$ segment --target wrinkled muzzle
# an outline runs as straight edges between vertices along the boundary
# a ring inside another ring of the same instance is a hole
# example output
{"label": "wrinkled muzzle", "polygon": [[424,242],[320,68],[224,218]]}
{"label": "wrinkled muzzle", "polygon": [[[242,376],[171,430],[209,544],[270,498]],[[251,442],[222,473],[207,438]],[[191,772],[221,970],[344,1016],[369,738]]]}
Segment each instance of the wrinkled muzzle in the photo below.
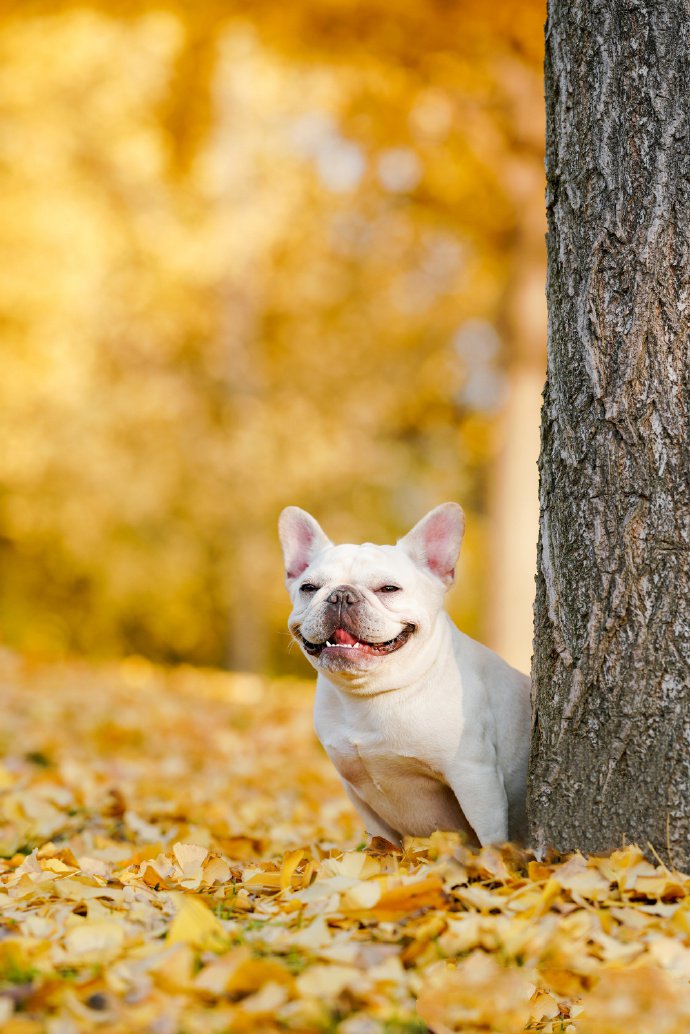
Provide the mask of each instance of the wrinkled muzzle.
{"label": "wrinkled muzzle", "polygon": [[414,625],[407,624],[402,627],[392,619],[384,621],[374,612],[361,592],[353,585],[341,585],[331,591],[327,598],[317,607],[313,607],[297,628],[292,629],[309,656],[318,657],[326,651],[329,656],[345,656],[347,651],[353,651],[352,660],[359,654],[372,656],[390,653],[400,648],[410,637],[414,631]]}

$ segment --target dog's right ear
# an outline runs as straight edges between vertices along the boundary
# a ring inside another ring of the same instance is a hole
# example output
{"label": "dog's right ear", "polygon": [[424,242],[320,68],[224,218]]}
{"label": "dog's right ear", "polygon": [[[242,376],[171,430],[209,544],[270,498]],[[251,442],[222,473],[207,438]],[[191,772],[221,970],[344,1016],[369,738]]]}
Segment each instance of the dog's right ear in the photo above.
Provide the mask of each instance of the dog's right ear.
{"label": "dog's right ear", "polygon": [[321,550],[332,545],[316,520],[307,512],[296,506],[288,506],[280,514],[278,525],[286,572],[286,580],[288,585],[302,574]]}
{"label": "dog's right ear", "polygon": [[440,580],[447,590],[455,580],[455,568],[465,528],[465,518],[463,510],[457,503],[449,502],[437,506],[418,522],[408,534],[398,541],[397,545],[402,547],[419,566]]}

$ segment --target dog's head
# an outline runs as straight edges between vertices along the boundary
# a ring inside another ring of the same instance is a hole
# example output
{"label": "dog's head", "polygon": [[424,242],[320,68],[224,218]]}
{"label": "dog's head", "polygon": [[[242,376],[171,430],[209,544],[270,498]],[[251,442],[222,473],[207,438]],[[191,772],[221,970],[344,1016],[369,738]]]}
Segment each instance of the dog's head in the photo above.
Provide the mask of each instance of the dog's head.
{"label": "dog's head", "polygon": [[279,531],[285,561],[287,586],[293,605],[288,626],[313,666],[338,682],[363,684],[372,677],[378,683],[383,670],[394,679],[396,667],[407,665],[430,635],[435,619],[442,607],[444,594],[453,583],[457,559],[464,530],[464,514],[459,504],[445,503],[431,511],[395,545],[333,545],[312,515],[296,507],[287,507],[280,516]]}

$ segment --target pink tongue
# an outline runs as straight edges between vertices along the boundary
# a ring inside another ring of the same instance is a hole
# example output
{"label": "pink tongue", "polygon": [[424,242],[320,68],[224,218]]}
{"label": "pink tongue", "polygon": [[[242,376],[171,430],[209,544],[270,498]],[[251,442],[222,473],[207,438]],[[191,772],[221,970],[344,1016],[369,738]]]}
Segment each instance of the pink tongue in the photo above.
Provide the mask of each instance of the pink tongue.
{"label": "pink tongue", "polygon": [[359,641],[345,630],[341,628],[337,628],[333,634],[333,638],[336,643],[353,645]]}

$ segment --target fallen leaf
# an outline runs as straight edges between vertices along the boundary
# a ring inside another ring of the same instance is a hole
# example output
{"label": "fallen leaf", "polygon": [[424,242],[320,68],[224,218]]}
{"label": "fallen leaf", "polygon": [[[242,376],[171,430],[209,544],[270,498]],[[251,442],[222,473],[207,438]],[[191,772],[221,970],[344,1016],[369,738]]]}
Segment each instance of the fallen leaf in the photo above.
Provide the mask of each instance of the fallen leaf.
{"label": "fallen leaf", "polygon": [[514,1034],[524,1028],[530,1018],[530,1000],[533,994],[533,985],[517,970],[503,968],[489,956],[482,953],[475,953],[455,967],[445,965],[432,971],[424,983],[417,1000],[417,1010],[420,1016],[436,1034],[449,1034],[486,1029],[494,1034]]}
{"label": "fallen leaf", "polygon": [[92,921],[84,920],[68,929],[65,935],[65,944],[68,951],[74,955],[101,953],[111,954],[118,951],[122,946],[124,939],[124,929],[121,923],[115,920],[108,921],[102,920]]}
{"label": "fallen leaf", "polygon": [[384,914],[395,914],[415,911],[421,908],[445,908],[447,899],[442,880],[438,875],[432,875],[422,880],[407,883],[387,891],[380,896],[373,910],[376,915],[382,918]]}
{"label": "fallen leaf", "polygon": [[168,944],[183,943],[209,950],[221,950],[227,946],[228,939],[221,924],[204,903],[197,898],[175,892],[172,896],[177,905],[177,912],[168,930],[167,939]]}

